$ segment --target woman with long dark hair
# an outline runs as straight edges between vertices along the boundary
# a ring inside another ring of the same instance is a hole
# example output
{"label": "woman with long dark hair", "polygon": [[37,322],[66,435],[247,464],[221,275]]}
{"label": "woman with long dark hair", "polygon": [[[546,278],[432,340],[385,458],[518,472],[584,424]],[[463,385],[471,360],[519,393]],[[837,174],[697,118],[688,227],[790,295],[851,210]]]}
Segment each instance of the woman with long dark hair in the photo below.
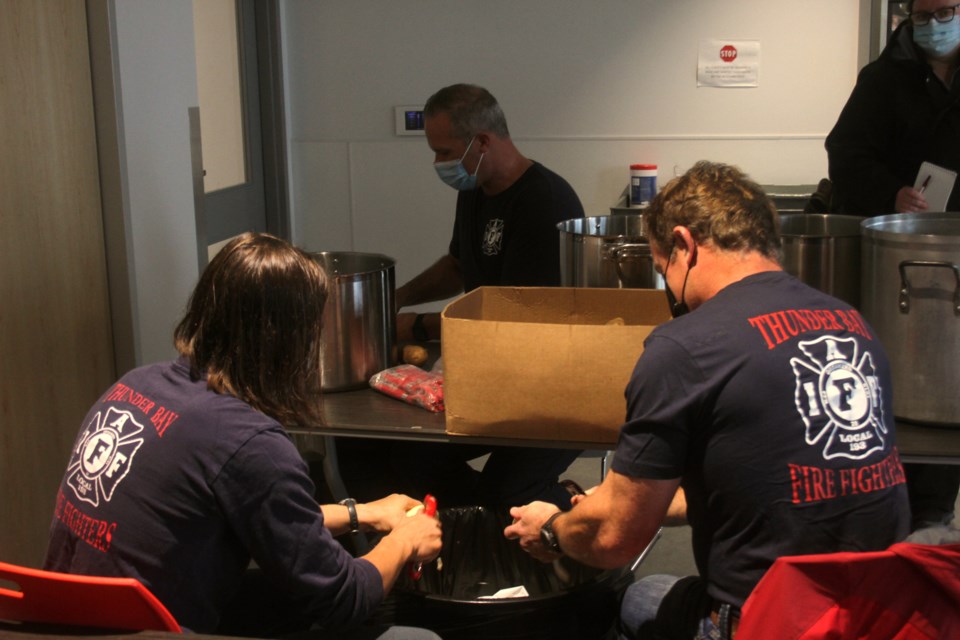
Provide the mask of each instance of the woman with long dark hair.
{"label": "woman with long dark hair", "polygon": [[[137,578],[155,594],[183,626],[194,631],[268,636],[320,626],[338,637],[379,637],[382,629],[356,628],[375,610],[408,561],[431,561],[440,551],[440,523],[425,516],[405,517],[420,502],[399,494],[366,504],[317,505],[307,467],[283,427],[320,422],[320,325],[328,286],[322,267],[307,254],[273,235],[247,233],[226,244],[203,272],[174,335],[179,358],[129,371],[87,413],[58,493],[45,568],[62,572]],[[368,555],[354,559],[333,537],[360,528],[386,534]],[[387,637],[434,637],[427,632],[392,630]],[[248,585],[264,585],[252,598]],[[247,571],[253,560],[258,572]]]}

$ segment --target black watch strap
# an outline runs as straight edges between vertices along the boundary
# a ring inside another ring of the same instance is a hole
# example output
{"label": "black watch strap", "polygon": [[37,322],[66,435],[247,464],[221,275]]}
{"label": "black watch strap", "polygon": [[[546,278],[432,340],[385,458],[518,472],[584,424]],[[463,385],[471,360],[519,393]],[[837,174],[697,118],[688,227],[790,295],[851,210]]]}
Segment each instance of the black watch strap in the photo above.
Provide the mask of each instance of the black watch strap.
{"label": "black watch strap", "polygon": [[356,533],[360,531],[360,527],[356,507],[356,501],[350,497],[339,502],[339,504],[346,507],[348,511],[349,519],[350,533]]}
{"label": "black watch strap", "polygon": [[553,522],[564,512],[558,511],[549,518],[542,526],[540,530],[540,538],[543,545],[549,550],[555,553],[561,554],[563,553],[560,547],[558,538],[553,528]]}
{"label": "black watch strap", "polygon": [[426,328],[424,325],[425,314],[417,314],[412,326],[412,331],[414,339],[419,342],[426,342],[430,339]]}

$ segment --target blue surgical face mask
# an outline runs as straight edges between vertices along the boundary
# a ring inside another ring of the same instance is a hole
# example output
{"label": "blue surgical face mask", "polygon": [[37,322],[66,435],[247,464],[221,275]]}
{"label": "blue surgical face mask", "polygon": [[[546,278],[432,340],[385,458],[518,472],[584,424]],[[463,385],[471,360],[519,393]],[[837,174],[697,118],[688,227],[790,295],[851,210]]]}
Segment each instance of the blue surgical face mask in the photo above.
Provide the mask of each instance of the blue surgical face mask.
{"label": "blue surgical face mask", "polygon": [[471,176],[464,166],[463,161],[475,138],[473,138],[468,145],[462,157],[458,160],[439,162],[434,163],[434,167],[440,179],[449,186],[460,191],[471,190],[476,188],[477,177],[476,176],[483,158],[483,153],[478,162],[476,170]]}
{"label": "blue surgical face mask", "polygon": [[915,43],[928,55],[932,57],[942,57],[952,52],[960,43],[960,15],[955,15],[948,23],[940,23],[933,19],[926,25],[919,26],[913,25],[913,38]]}

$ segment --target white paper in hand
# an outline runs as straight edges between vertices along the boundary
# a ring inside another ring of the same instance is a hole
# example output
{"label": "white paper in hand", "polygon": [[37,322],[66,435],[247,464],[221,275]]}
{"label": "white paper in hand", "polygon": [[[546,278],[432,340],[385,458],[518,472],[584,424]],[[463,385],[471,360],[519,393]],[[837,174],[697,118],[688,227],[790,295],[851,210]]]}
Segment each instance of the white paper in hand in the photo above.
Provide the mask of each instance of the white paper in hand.
{"label": "white paper in hand", "polygon": [[914,188],[921,191],[928,204],[927,211],[934,212],[946,211],[947,203],[954,187],[956,181],[957,173],[929,162],[923,162],[917,176]]}

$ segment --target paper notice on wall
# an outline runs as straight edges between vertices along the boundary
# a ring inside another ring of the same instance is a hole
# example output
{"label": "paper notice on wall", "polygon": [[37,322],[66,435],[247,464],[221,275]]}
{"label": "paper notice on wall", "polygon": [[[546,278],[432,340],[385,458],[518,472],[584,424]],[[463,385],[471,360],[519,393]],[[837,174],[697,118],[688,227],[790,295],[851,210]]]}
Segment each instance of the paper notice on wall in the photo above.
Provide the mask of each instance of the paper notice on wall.
{"label": "paper notice on wall", "polygon": [[758,87],[760,58],[760,41],[703,40],[699,44],[697,87]]}

